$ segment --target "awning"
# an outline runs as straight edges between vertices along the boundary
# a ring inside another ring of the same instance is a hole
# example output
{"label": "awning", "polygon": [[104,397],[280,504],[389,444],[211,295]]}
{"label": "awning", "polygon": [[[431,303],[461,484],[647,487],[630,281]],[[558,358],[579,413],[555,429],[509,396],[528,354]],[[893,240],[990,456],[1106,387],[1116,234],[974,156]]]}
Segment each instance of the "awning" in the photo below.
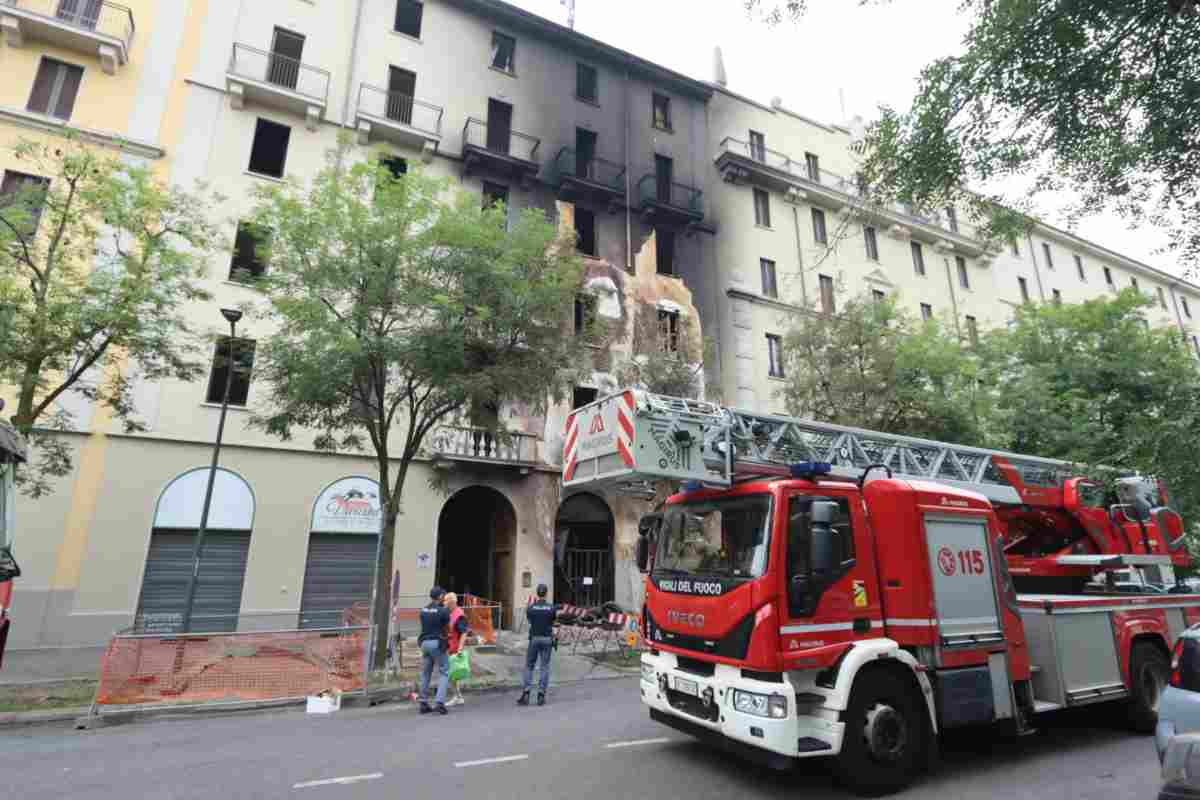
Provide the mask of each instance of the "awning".
{"label": "awning", "polygon": [[27,453],[25,441],[15,429],[8,423],[0,420],[0,461],[7,461],[14,460],[20,462],[26,461]]}

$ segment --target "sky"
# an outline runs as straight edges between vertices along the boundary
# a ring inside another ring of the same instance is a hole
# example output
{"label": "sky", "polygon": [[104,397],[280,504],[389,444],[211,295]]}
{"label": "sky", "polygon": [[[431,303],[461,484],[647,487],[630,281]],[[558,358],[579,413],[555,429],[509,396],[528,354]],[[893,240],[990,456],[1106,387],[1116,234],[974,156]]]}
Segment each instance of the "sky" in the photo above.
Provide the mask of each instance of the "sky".
{"label": "sky", "polygon": [[[931,60],[960,51],[970,20],[957,12],[959,0],[903,0],[860,7],[856,0],[810,0],[810,11],[797,23],[786,21],[773,28],[746,15],[741,0],[576,0],[577,31],[697,79],[712,80],[713,46],[721,46],[730,90],[765,103],[778,95],[787,108],[824,123],[843,123],[856,114],[870,121],[880,104],[905,109],[916,91],[920,69]],[[1155,254],[1165,239],[1153,229],[1132,231],[1114,214],[1082,220],[1072,232],[1114,251],[1178,275],[1171,257]],[[513,4],[565,25],[568,12],[560,0],[507,0]],[[1046,222],[1067,228],[1060,209],[1068,198],[1045,196],[1036,201],[1037,212]]]}

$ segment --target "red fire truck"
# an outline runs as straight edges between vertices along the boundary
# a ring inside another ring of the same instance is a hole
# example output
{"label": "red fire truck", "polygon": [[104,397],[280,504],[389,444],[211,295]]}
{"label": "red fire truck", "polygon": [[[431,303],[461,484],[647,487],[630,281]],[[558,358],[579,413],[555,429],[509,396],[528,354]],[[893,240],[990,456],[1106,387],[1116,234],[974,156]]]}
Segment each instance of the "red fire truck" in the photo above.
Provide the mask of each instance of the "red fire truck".
{"label": "red fire truck", "polygon": [[15,531],[15,499],[14,476],[16,464],[24,461],[26,451],[23,439],[8,425],[0,420],[0,665],[2,665],[4,652],[10,626],[8,611],[12,602],[13,580],[21,574],[12,553],[12,544]]}
{"label": "red fire truck", "polygon": [[[1200,596],[1168,593],[1143,596],[1085,594],[1079,582],[1120,567],[1170,569],[1181,563],[1182,520],[1165,505],[1165,492],[1152,481],[1129,478],[1113,499],[1057,462],[786,418],[743,413],[700,402],[627,391],[578,409],[567,421],[563,478],[566,489],[603,486],[642,493],[657,480],[684,481],[684,490],[642,521],[637,560],[647,574],[643,626],[649,650],[642,658],[641,693],[653,719],[779,767],[799,758],[830,756],[847,785],[865,795],[897,790],[911,782],[935,751],[939,734],[960,726],[1001,724],[1018,733],[1030,731],[1041,711],[1118,700],[1135,730],[1153,731],[1159,692],[1168,680],[1171,648],[1179,633],[1200,618]],[[1018,594],[1014,573],[1019,567],[1022,579],[1077,591]]]}

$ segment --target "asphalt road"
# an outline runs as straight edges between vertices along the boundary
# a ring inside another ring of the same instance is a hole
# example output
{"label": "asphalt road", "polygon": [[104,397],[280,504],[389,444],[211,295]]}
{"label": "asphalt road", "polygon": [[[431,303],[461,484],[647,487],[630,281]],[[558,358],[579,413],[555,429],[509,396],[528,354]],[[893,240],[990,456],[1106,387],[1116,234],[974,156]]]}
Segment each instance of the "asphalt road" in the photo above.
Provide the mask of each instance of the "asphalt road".
{"label": "asphalt road", "polygon": [[[362,798],[466,798],[575,799],[638,798],[704,800],[708,798],[847,798],[820,762],[808,762],[792,772],[778,773],[743,763],[650,721],[639,701],[636,679],[587,682],[554,690],[546,707],[517,708],[510,694],[476,695],[445,717],[419,716],[406,704],[347,710],[324,718],[293,711],[163,719],[79,733],[64,725],[0,730],[0,798],[43,800],[66,798],[156,798],[346,800]],[[1053,717],[1040,734],[1010,742],[983,735],[957,735],[944,747],[941,767],[901,796],[919,798],[1153,799],[1160,783],[1152,739],[1128,733],[1107,720],[1115,714],[1091,708],[1087,713]]]}

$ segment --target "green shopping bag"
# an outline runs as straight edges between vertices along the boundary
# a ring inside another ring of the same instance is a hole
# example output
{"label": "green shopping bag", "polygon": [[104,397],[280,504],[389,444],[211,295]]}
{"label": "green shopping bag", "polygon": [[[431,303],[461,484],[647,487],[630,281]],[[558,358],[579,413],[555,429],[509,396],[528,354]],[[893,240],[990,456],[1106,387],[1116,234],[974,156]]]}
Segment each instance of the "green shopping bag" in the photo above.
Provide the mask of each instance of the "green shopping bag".
{"label": "green shopping bag", "polygon": [[460,681],[471,677],[471,672],[469,658],[469,650],[463,648],[458,653],[454,654],[449,657],[449,679],[455,681]]}

